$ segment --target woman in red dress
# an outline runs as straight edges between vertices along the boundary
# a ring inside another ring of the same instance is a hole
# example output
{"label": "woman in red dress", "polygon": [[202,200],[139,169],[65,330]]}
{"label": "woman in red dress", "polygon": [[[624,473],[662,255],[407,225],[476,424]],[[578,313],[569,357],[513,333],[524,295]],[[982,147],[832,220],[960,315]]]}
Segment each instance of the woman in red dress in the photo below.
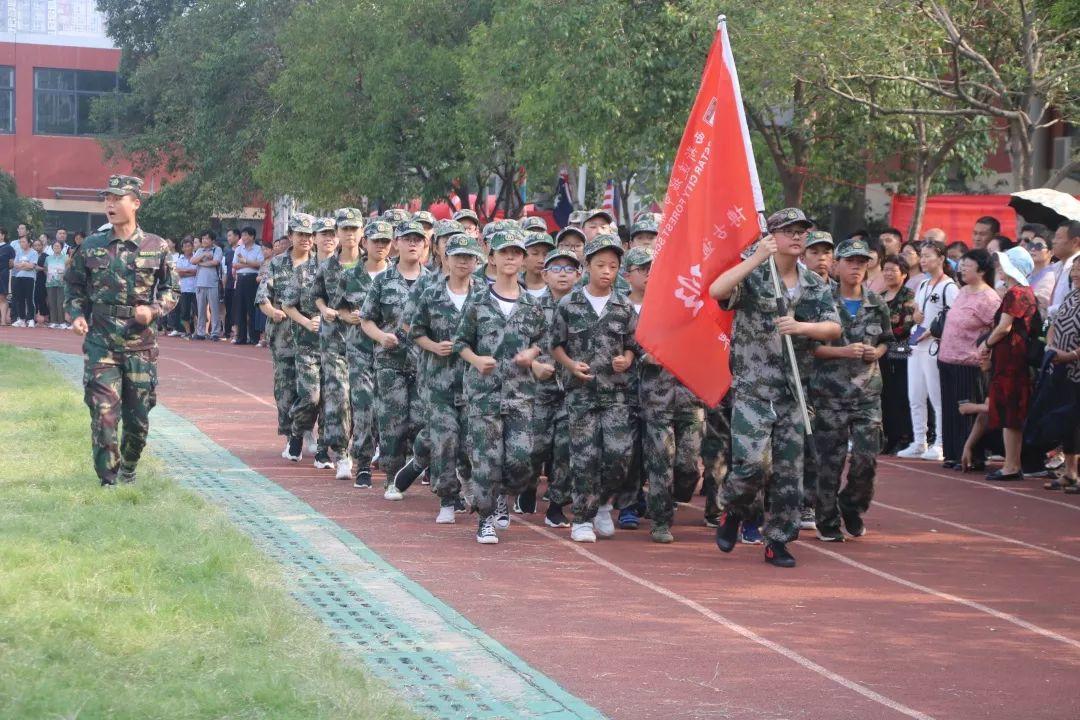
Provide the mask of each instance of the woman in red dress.
{"label": "woman in red dress", "polygon": [[1027,415],[1032,386],[1031,372],[1027,358],[1028,341],[1039,329],[1032,326],[1037,310],[1037,300],[1025,277],[1033,270],[1034,264],[1029,252],[1021,247],[1014,247],[1007,251],[994,253],[1004,278],[1006,291],[996,315],[994,328],[984,343],[982,351],[990,353],[991,364],[989,398],[989,429],[1002,429],[1005,451],[1005,461],[1002,468],[987,474],[987,480],[1022,480],[1021,463],[1022,430]]}

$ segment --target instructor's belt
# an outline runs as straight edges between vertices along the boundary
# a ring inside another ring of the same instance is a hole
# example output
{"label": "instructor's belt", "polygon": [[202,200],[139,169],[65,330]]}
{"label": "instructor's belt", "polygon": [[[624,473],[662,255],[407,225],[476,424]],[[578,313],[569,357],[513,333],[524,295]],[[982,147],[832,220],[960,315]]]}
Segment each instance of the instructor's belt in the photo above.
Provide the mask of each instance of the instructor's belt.
{"label": "instructor's belt", "polygon": [[134,317],[135,307],[127,305],[115,305],[94,303],[93,308],[93,314],[108,316],[120,319],[128,319]]}

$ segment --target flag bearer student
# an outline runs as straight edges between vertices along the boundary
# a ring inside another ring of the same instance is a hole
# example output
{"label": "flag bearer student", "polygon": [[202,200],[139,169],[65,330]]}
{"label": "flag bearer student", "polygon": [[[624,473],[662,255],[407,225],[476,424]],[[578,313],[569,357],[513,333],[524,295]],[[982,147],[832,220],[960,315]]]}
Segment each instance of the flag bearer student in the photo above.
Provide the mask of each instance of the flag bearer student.
{"label": "flag bearer student", "polygon": [[[315,232],[316,253],[311,255],[306,262],[296,266],[291,281],[283,293],[281,301],[282,308],[293,321],[297,394],[291,412],[292,420],[288,460],[299,461],[303,434],[311,432],[320,414],[322,393],[322,369],[319,336],[321,317],[315,301],[315,278],[320,265],[332,255],[337,245],[334,217],[314,218],[312,227]],[[335,467],[328,454],[325,436],[327,421],[320,421],[318,445],[313,464],[318,470]]]}
{"label": "flag bearer student", "polygon": [[461,497],[462,481],[469,477],[468,461],[465,448],[466,410],[463,386],[463,376],[466,364],[454,350],[454,336],[466,301],[473,292],[486,289],[486,284],[472,275],[477,265],[485,259],[478,239],[459,233],[443,241],[446,253],[441,266],[447,273],[443,278],[429,283],[422,293],[410,303],[409,336],[422,350],[422,360],[418,362],[418,381],[426,389],[425,416],[428,427],[432,428],[429,472],[433,491],[440,499],[440,509],[435,523],[451,524],[456,522],[455,513],[467,509]]}
{"label": "flag bearer student", "polygon": [[[667,370],[645,352],[637,364],[643,475],[648,484],[647,507],[652,522],[651,539],[659,543],[669,543],[674,541],[670,528],[674,518],[675,501],[690,502],[699,479],[698,459],[701,454],[704,428],[704,408],[701,402]],[[624,266],[631,291],[629,300],[639,315],[654,254],[648,247],[638,246],[627,251]]]}
{"label": "flag bearer student", "polygon": [[352,479],[352,462],[349,452],[351,429],[349,371],[346,353],[345,330],[347,325],[338,318],[345,303],[344,273],[354,268],[360,260],[360,241],[363,215],[359,209],[346,207],[335,211],[335,232],[338,243],[338,252],[330,256],[319,266],[315,278],[315,303],[321,315],[319,332],[322,375],[322,425],[325,429],[326,446],[336,455],[336,479],[344,480]]}
{"label": "flag bearer student", "polygon": [[[527,231],[525,240],[526,256],[522,281],[527,293],[535,297],[542,297],[548,293],[548,288],[544,276],[545,261],[549,252],[556,248],[555,240],[546,232]],[[531,221],[537,218],[526,218]]]}
{"label": "flag bearer student", "polygon": [[394,243],[398,252],[398,261],[374,279],[360,310],[361,328],[376,344],[374,354],[377,395],[376,409],[380,444],[380,465],[386,472],[384,499],[399,500],[403,497],[392,481],[405,464],[406,456],[423,423],[421,406],[416,379],[416,348],[406,341],[405,313],[412,287],[428,273],[419,260],[427,239],[422,226],[414,221],[406,221],[397,225],[394,232]]}
{"label": "flag bearer student", "polygon": [[[765,561],[779,567],[793,567],[796,561],[785,545],[797,537],[802,489],[805,430],[782,337],[793,336],[800,362],[808,361],[814,344],[839,339],[841,327],[828,285],[798,262],[811,223],[800,209],[790,208],[773,213],[767,221],[768,233],[742,262],[721,274],[710,286],[710,296],[736,312],[731,356],[734,394],[732,413],[732,467],[723,484],[722,501],[724,508],[717,527],[717,546],[729,553],[737,543],[740,520],[749,515],[765,480],[765,459],[771,448],[772,468],[764,532],[766,538]],[[767,260],[773,256],[785,298],[777,298]]]}
{"label": "flag bearer student", "polygon": [[[865,533],[862,516],[868,509],[873,496],[876,462],[882,429],[881,408],[882,379],[878,363],[892,338],[889,310],[885,299],[863,286],[872,251],[866,240],[851,239],[841,242],[836,251],[838,285],[832,290],[843,330],[840,338],[814,349],[814,370],[809,388],[816,414],[813,437],[817,451],[816,531],[819,539],[828,542],[844,542],[840,527],[841,519],[849,535],[857,538]],[[848,462],[847,482],[838,496],[845,458]]]}
{"label": "flag bearer student", "polygon": [[295,446],[291,445],[292,409],[297,397],[297,388],[295,358],[294,324],[282,307],[282,296],[291,282],[296,268],[308,262],[313,244],[314,217],[304,213],[293,213],[289,219],[289,230],[290,250],[271,259],[265,276],[260,285],[256,295],[256,301],[270,323],[268,332],[273,365],[274,395],[278,418],[277,422],[278,434],[287,438],[282,458],[298,461],[302,454],[302,437],[298,438]]}
{"label": "flag bearer student", "polygon": [[525,259],[524,237],[517,233],[497,230],[489,239],[497,277],[489,287],[481,287],[469,297],[454,337],[454,348],[471,367],[465,370],[463,382],[468,414],[468,445],[472,471],[473,506],[479,516],[476,538],[480,544],[495,544],[499,539],[496,530],[508,528],[510,521],[506,495],[519,493],[529,485],[532,463],[531,419],[536,390],[534,374],[545,333],[543,312],[538,301],[523,290],[517,280]]}
{"label": "flag bearer student", "polygon": [[550,333],[559,301],[571,292],[581,275],[581,264],[574,252],[555,249],[546,255],[543,275],[549,291],[539,299],[545,320],[545,329],[549,335],[542,344],[543,351],[538,359],[536,399],[533,408],[532,429],[533,443],[532,474],[529,486],[517,499],[515,510],[519,512],[534,512],[540,474],[546,474],[548,507],[544,522],[548,527],[567,528],[571,525],[562,509],[572,501],[569,470],[570,456],[568,418],[565,402],[565,386],[563,374],[556,372],[555,363],[550,354]]}
{"label": "flag bearer student", "polygon": [[350,451],[354,472],[354,488],[371,488],[371,468],[377,437],[375,410],[376,397],[374,367],[374,342],[361,328],[360,309],[375,278],[389,267],[388,259],[393,235],[393,226],[388,222],[376,219],[365,226],[362,239],[365,260],[342,273],[343,304],[339,311],[339,319],[346,323],[345,338],[346,359],[349,372],[349,393],[352,428]]}
{"label": "flag bearer student", "polygon": [[584,249],[591,281],[586,285],[577,287],[559,302],[552,332],[552,355],[569,373],[566,402],[569,419],[573,506],[572,541],[595,542],[597,535],[608,538],[614,534],[611,499],[626,490],[628,463],[633,450],[633,430],[630,423],[627,390],[630,383],[629,371],[639,350],[635,339],[636,317],[628,298],[613,288],[619,270],[623,249],[617,236],[602,233],[591,240]]}

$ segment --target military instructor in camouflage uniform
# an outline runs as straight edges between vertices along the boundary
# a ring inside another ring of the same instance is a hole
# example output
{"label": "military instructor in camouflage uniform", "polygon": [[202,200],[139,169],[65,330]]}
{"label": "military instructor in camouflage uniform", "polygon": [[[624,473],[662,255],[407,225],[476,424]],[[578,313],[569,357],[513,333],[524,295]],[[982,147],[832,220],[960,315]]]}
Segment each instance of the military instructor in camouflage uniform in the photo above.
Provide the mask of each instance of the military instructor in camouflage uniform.
{"label": "military instructor in camouflage uniform", "polygon": [[[113,175],[102,192],[110,228],[89,236],[74,254],[66,275],[65,311],[71,316],[73,332],[86,338],[83,343],[85,400],[91,415],[92,451],[95,469],[103,487],[135,482],[135,468],[146,442],[149,427],[148,414],[156,403],[158,349],[154,324],[176,304],[178,283],[165,241],[161,237],[142,231],[135,217],[142,201],[142,180],[133,176]],[[124,428],[122,442],[118,442],[118,427],[122,417]]]}

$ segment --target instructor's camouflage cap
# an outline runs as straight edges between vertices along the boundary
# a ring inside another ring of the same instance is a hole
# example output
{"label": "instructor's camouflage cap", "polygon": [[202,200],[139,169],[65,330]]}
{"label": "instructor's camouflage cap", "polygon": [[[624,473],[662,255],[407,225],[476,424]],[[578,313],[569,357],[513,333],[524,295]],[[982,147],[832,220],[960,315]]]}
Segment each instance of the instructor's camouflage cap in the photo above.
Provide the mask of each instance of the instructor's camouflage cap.
{"label": "instructor's camouflage cap", "polygon": [[315,218],[311,215],[307,213],[292,213],[289,218],[288,225],[289,231],[302,234],[315,234]]}
{"label": "instructor's camouflage cap", "polygon": [[491,235],[489,243],[491,253],[510,247],[516,247],[525,250],[525,244],[523,236],[520,234],[503,230],[498,230]]}
{"label": "instructor's camouflage cap", "polygon": [[426,238],[426,232],[420,222],[412,220],[408,220],[398,224],[394,230],[394,238],[400,238],[409,235],[419,235]]}
{"label": "instructor's camouflage cap", "polygon": [[425,223],[431,226],[434,226],[436,222],[434,215],[428,211],[418,211],[413,214],[412,219],[417,222]]}
{"label": "instructor's camouflage cap", "polygon": [[547,223],[542,217],[531,216],[522,219],[520,222],[521,228],[525,231],[547,232]]}
{"label": "instructor's camouflage cap", "polygon": [[581,264],[576,254],[570,251],[555,249],[548,253],[545,257],[544,265],[545,269],[556,259],[564,259],[571,260],[579,269]]}
{"label": "instructor's camouflage cap", "polygon": [[801,209],[795,208],[786,208],[773,213],[767,218],[767,230],[771,233],[779,229],[795,224],[803,224],[809,227],[813,226],[813,221],[809,219]]}
{"label": "instructor's camouflage cap", "polygon": [[653,261],[653,252],[650,248],[644,247],[634,247],[626,252],[623,262],[623,268],[628,269],[651,264]]}
{"label": "instructor's camouflage cap", "polygon": [[804,247],[808,248],[811,246],[821,244],[828,244],[831,248],[835,244],[832,236],[829,232],[816,230],[809,233],[805,242]]}
{"label": "instructor's camouflage cap", "polygon": [[595,254],[603,250],[610,249],[616,251],[621,258],[624,252],[623,246],[618,236],[606,233],[595,236],[591,241],[587,242],[584,250],[586,259],[590,258]]}
{"label": "instructor's camouflage cap", "polygon": [[452,220],[440,220],[435,223],[434,230],[435,237],[437,238],[460,233],[464,233],[465,229],[459,222]]}
{"label": "instructor's camouflage cap", "polygon": [[384,220],[375,220],[370,222],[365,226],[364,231],[365,239],[369,241],[376,240],[384,240],[388,241],[393,239],[394,231],[392,224]]}
{"label": "instructor's camouflage cap", "polygon": [[463,233],[457,233],[448,238],[446,242],[446,256],[459,255],[474,255],[479,261],[484,261],[484,253],[478,239],[472,237]]}
{"label": "instructor's camouflage cap", "polygon": [[864,257],[868,259],[872,257],[873,252],[867,242],[862,239],[857,238],[855,239],[846,239],[839,244],[836,251],[836,258],[841,259],[859,256]]}
{"label": "instructor's camouflage cap", "polygon": [[541,244],[546,244],[552,247],[556,246],[555,242],[547,232],[525,232],[525,242],[524,244],[526,248]]}
{"label": "instructor's camouflage cap", "polygon": [[580,227],[583,223],[587,213],[583,210],[575,210],[570,213],[568,220],[568,227]]}
{"label": "instructor's camouflage cap", "polygon": [[397,208],[392,208],[385,211],[382,216],[383,219],[388,221],[395,225],[412,219],[410,213],[403,209]]}
{"label": "instructor's camouflage cap", "polygon": [[647,216],[642,217],[631,226],[630,235],[631,240],[636,235],[642,233],[651,233],[658,234],[659,230],[655,217],[651,213]]}
{"label": "instructor's camouflage cap", "polygon": [[108,194],[120,196],[131,194],[142,200],[142,190],[143,180],[135,176],[125,175],[111,175],[107,182],[107,187],[100,191],[101,196]]}
{"label": "instructor's camouflage cap", "polygon": [[346,207],[338,209],[335,213],[336,227],[341,228],[350,228],[348,227],[361,228],[364,226],[363,215],[361,211],[355,208]]}
{"label": "instructor's camouflage cap", "polygon": [[332,231],[336,229],[336,222],[335,218],[329,217],[320,217],[315,219],[314,224],[314,232],[318,233],[326,231]]}
{"label": "instructor's camouflage cap", "polygon": [[478,226],[480,224],[478,216],[472,209],[464,208],[453,213],[452,220],[459,222],[463,220],[470,220]]}

